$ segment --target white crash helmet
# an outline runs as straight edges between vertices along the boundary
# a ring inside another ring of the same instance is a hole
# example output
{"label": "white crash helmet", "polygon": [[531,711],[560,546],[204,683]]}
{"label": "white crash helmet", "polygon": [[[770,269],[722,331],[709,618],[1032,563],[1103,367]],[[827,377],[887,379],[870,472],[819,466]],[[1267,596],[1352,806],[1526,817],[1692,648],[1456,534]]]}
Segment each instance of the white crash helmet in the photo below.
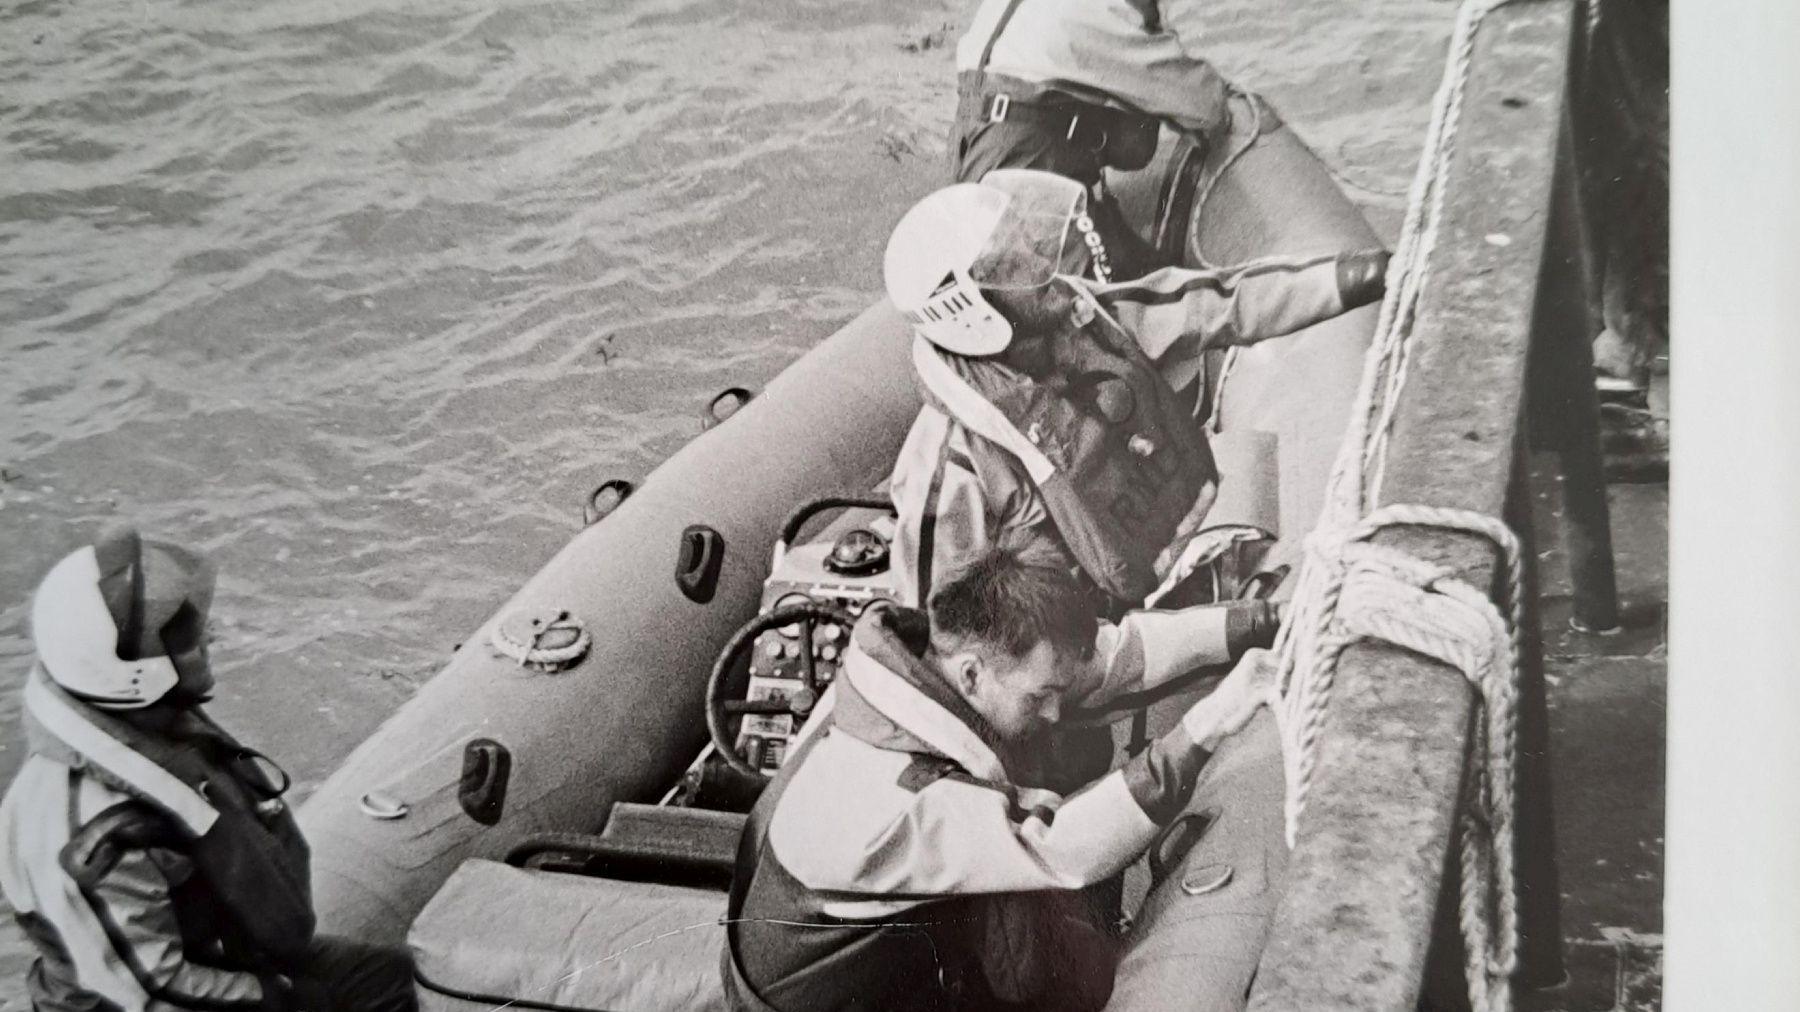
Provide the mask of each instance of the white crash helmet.
{"label": "white crash helmet", "polygon": [[[41,582],[32,600],[31,631],[39,662],[51,680],[75,696],[108,709],[144,708],[170,694],[183,675],[165,641],[180,638],[185,662],[204,666],[204,621],[215,583],[212,568],[197,556],[171,544],[140,541],[135,531],[127,529],[113,532],[63,558]],[[197,661],[186,661],[190,649]]]}
{"label": "white crash helmet", "polygon": [[982,294],[983,290],[1032,290],[1049,284],[1057,275],[1082,274],[1095,260],[1100,241],[1087,212],[1087,188],[1065,176],[1034,170],[1002,169],[990,172],[978,183],[959,183],[930,194],[904,214],[891,236],[884,258],[884,279],[891,302],[909,318],[918,334],[945,351],[974,357],[1003,352],[1012,339],[1012,326]]}

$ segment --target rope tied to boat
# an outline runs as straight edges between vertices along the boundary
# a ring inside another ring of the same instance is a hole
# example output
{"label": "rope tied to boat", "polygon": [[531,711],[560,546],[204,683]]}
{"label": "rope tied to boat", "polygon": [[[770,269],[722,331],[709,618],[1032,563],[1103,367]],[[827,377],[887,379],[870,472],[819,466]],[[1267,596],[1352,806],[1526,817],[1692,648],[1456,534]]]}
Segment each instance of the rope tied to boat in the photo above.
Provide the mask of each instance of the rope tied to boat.
{"label": "rope tied to boat", "polygon": [[[1470,1001],[1476,1012],[1503,1012],[1511,1008],[1510,978],[1517,966],[1518,920],[1513,848],[1517,678],[1522,572],[1518,539],[1499,519],[1471,511],[1416,504],[1378,505],[1390,435],[1406,379],[1413,330],[1437,240],[1477,31],[1485,16],[1509,0],[1466,0],[1459,9],[1440,85],[1373,337],[1343,442],[1331,472],[1320,522],[1309,536],[1295,597],[1275,645],[1279,699],[1275,711],[1281,732],[1287,783],[1286,838],[1292,847],[1311,792],[1338,664],[1351,644],[1373,641],[1392,643],[1458,669],[1475,689],[1479,718],[1472,752],[1479,757],[1463,789],[1453,843],[1462,873],[1459,912]],[[1372,540],[1378,533],[1398,525],[1473,533],[1491,540],[1499,553],[1503,580],[1499,605],[1453,572]]]}

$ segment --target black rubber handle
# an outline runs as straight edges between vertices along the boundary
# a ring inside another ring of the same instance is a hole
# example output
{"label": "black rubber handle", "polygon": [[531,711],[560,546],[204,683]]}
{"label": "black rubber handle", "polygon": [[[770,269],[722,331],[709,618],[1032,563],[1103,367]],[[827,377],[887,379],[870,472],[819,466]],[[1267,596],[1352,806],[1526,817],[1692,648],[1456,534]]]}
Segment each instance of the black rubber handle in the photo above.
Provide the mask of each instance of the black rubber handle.
{"label": "black rubber handle", "polygon": [[1185,812],[1179,816],[1159,834],[1149,852],[1149,866],[1154,882],[1161,882],[1166,876],[1171,867],[1178,865],[1199,841],[1217,817],[1217,811],[1209,809],[1201,812]]}
{"label": "black rubber handle", "polygon": [[681,534],[675,577],[678,586],[684,595],[694,602],[703,604],[709,602],[715,593],[726,547],[723,536],[713,529],[704,525],[690,525]]}
{"label": "black rubber handle", "polygon": [[590,526],[614,512],[636,489],[635,483],[627,479],[615,478],[602,482],[589,493],[583,509],[584,523]]}
{"label": "black rubber handle", "polygon": [[784,522],[780,530],[779,543],[784,546],[792,544],[807,521],[825,510],[847,508],[861,508],[880,509],[897,516],[897,512],[890,499],[868,496],[833,496],[818,499],[805,503],[795,509]]}
{"label": "black rubber handle", "polygon": [[[727,420],[754,398],[753,392],[743,387],[734,386],[721,391],[710,400],[702,417],[702,431],[707,430],[720,424]],[[721,406],[729,402],[730,406],[728,410],[721,410]]]}
{"label": "black rubber handle", "polygon": [[482,738],[470,741],[465,748],[458,795],[460,804],[466,814],[479,823],[492,826],[498,823],[503,812],[510,775],[511,755],[504,745],[492,739]]}
{"label": "black rubber handle", "polygon": [[506,854],[505,862],[514,867],[535,868],[547,865],[572,864],[579,868],[554,868],[550,870],[570,870],[593,876],[715,888],[723,888],[729,884],[734,863],[696,854],[677,846],[640,841],[623,844],[595,835],[564,832],[544,832],[527,837]]}

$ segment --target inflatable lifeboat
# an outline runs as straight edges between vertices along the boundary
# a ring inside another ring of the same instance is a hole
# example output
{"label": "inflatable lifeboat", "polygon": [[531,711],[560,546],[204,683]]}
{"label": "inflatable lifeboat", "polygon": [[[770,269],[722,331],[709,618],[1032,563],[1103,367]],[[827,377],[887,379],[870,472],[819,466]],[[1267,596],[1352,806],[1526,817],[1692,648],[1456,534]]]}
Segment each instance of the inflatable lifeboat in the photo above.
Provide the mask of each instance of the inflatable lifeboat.
{"label": "inflatable lifeboat", "polygon": [[[657,468],[638,488],[602,486],[589,524],[457,651],[453,660],[344,762],[303,808],[321,930],[390,944],[411,940],[425,1008],[719,1009],[720,920],[743,811],[832,676],[851,622],[889,596],[885,544],[892,522],[877,489],[920,405],[910,370],[908,326],[883,302],[851,321]],[[1187,1009],[1200,977],[1242,1002],[1284,870],[1279,750],[1266,715],[1214,757],[1188,811],[1132,878],[1133,941],[1117,978],[1113,1008]],[[1209,524],[1224,533],[1231,565],[1209,593],[1284,593],[1280,581],[1317,515],[1376,316],[1373,306],[1211,363],[1205,401],[1224,478]],[[1378,245],[1379,241],[1318,160],[1260,99],[1240,97],[1230,142],[1202,154],[1170,133],[1147,169],[1108,181],[1145,239],[1190,263],[1233,264],[1267,255],[1329,253]],[[1193,695],[1149,705],[1136,731],[1158,731]]]}

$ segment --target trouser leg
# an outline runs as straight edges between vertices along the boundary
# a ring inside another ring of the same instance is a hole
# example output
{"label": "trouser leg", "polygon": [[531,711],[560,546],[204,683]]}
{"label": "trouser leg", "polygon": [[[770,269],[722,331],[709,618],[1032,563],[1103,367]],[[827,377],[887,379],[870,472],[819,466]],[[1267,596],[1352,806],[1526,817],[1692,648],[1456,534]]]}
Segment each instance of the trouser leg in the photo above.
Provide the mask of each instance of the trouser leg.
{"label": "trouser leg", "polygon": [[1111,993],[1119,956],[1119,943],[1085,892],[1054,892],[998,895],[987,903],[977,944],[988,990],[1006,1007],[1030,1008],[1039,1012],[1097,1012],[1104,1007]]}
{"label": "trouser leg", "polygon": [[330,936],[321,936],[314,941],[303,972],[323,993],[330,1002],[332,1012],[415,1012],[417,1005],[411,956],[405,949],[376,946]]}

